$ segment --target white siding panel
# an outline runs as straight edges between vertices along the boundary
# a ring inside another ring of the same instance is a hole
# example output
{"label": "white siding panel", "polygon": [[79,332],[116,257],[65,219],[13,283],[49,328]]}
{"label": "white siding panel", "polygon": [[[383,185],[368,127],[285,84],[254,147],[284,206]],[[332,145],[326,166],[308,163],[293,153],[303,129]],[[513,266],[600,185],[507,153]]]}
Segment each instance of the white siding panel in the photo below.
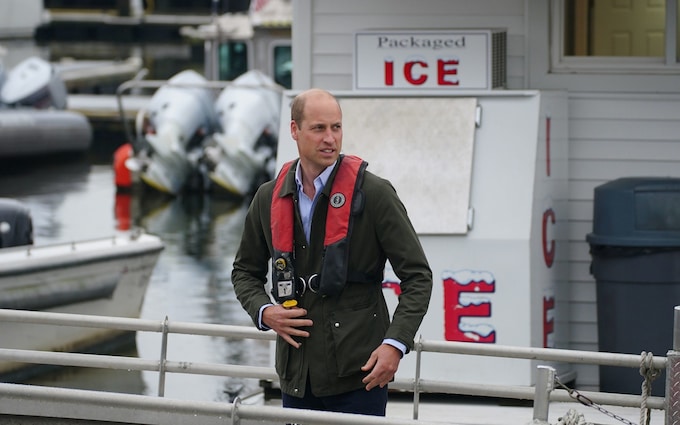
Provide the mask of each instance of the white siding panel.
{"label": "white siding panel", "polygon": [[680,142],[676,140],[667,140],[661,141],[649,140],[653,137],[667,137],[667,135],[652,135],[648,138],[643,140],[608,140],[576,139],[572,138],[571,145],[573,153],[571,157],[575,160],[586,160],[593,157],[585,155],[592,155],[599,158],[606,158],[612,160],[625,160],[631,158],[644,161],[648,160],[653,161],[661,157],[680,161]]}
{"label": "white siding panel", "polygon": [[[570,272],[570,282],[578,281],[583,282],[592,280],[587,271],[587,269],[584,269],[583,273],[579,273],[579,266],[587,267],[591,260],[590,252],[590,247],[584,236],[583,240],[571,240],[569,244]],[[585,228],[589,229],[592,227],[588,224]]]}
{"label": "white siding panel", "polygon": [[570,223],[569,235],[568,236],[571,243],[572,244],[570,248],[577,248],[577,245],[573,244],[583,241],[585,244],[586,238],[586,234],[592,231],[591,220],[585,220],[575,221],[571,220]]}
{"label": "white siding panel", "polygon": [[[577,271],[579,267],[583,266],[584,268],[588,266],[591,260],[590,252],[590,248],[589,244],[585,241],[580,241],[576,242],[572,242],[573,247],[570,247],[570,253],[572,254],[570,257],[570,266],[572,273],[570,276],[572,283],[577,275],[578,276]],[[589,280],[594,280],[589,275]],[[585,272],[582,276],[586,276]]]}
{"label": "white siding panel", "polygon": [[578,200],[574,200],[569,203],[568,212],[568,216],[569,220],[579,221],[580,220],[592,220],[592,202],[582,201]]}
{"label": "white siding panel", "polygon": [[524,78],[520,76],[513,76],[509,75],[506,77],[507,89],[510,89],[515,90],[522,89],[524,85]]}
{"label": "white siding panel", "polygon": [[506,74],[508,80],[512,76],[518,76],[514,78],[520,78],[524,71],[524,61],[523,57],[519,56],[514,56],[510,57],[507,57],[506,62]]}
{"label": "white siding panel", "polygon": [[[581,323],[586,322],[590,322],[591,318],[594,322],[595,317],[590,315],[594,310],[594,305],[592,301],[596,298],[596,285],[594,281],[590,282],[584,282],[574,281],[572,284],[572,303],[571,310],[572,312],[571,317],[572,321]],[[589,318],[585,321],[580,314],[575,315],[574,311],[577,307],[579,311],[589,311]]]}
{"label": "white siding panel", "polygon": [[[324,60],[320,60],[315,63],[313,69],[315,74],[326,74],[348,75],[351,82],[351,73],[353,66],[352,57],[345,55],[328,55]],[[323,57],[326,55],[319,55]]]}
{"label": "white siding panel", "polygon": [[513,33],[509,31],[506,35],[506,46],[509,52],[512,52],[513,55],[519,55],[524,56],[526,48],[525,43],[525,37],[523,33]]}
{"label": "white siding panel", "polygon": [[[586,294],[582,296],[580,295],[575,297],[573,301],[591,302],[595,299],[594,284],[594,279],[590,272],[590,257],[586,261],[573,263],[572,275],[571,273],[570,278],[574,290],[574,294]],[[592,286],[592,294],[587,290]]]}
{"label": "white siding panel", "polygon": [[[576,350],[593,351],[597,351],[597,347],[593,348],[593,345],[590,343],[583,343],[573,342],[572,349]],[[581,376],[580,372],[577,372],[578,380],[577,378],[578,389],[586,389],[582,384],[581,380]],[[586,367],[590,368],[590,366],[581,365],[579,366],[575,366],[575,368],[586,368]],[[593,366],[593,368],[597,369],[597,366]],[[592,389],[595,390],[597,389]]]}
{"label": "white siding panel", "polygon": [[344,55],[349,55],[351,59],[353,54],[354,42],[353,36],[347,35],[323,34],[315,35],[312,45],[314,55],[329,55],[333,54]]}
{"label": "white siding panel", "polygon": [[[349,0],[341,2],[330,0],[313,1],[311,22],[312,28],[312,85],[323,87],[333,90],[348,90],[353,87],[352,76],[353,69],[344,67],[336,68],[338,62],[332,55],[353,57],[354,49],[354,33],[361,30],[380,29],[424,29],[503,28],[507,30],[507,88],[522,89],[525,81],[525,35],[524,0],[514,0],[501,2],[490,0],[482,0],[473,2],[461,0],[382,1]],[[339,73],[348,72],[347,78],[339,78]],[[335,84],[330,86],[323,84]]]}
{"label": "white siding panel", "polygon": [[570,203],[573,201],[583,201],[592,202],[595,187],[604,181],[581,180],[572,175],[570,177]]}
{"label": "white siding panel", "polygon": [[351,76],[346,74],[319,74],[314,76],[313,77],[312,86],[326,89],[331,90],[341,90],[338,88],[351,87],[353,83]]}
{"label": "white siding panel", "polygon": [[[576,365],[574,369],[576,372],[578,389],[584,391],[597,391],[599,387],[599,366],[581,365]],[[583,348],[586,350],[592,350],[589,348]]]}
{"label": "white siding panel", "polygon": [[[572,321],[571,325],[572,335],[572,344],[578,344],[584,346],[588,346],[588,350],[597,351],[597,328],[595,324],[589,320],[584,322]],[[580,338],[580,336],[593,336],[588,338]]]}
{"label": "white siding panel", "polygon": [[680,164],[676,161],[659,158],[654,161],[638,161],[631,159],[625,161],[604,159],[580,160],[570,161],[570,178],[586,179],[586,178],[598,181],[598,184],[622,177],[641,176],[680,177]]}
{"label": "white siding panel", "polygon": [[[675,119],[675,121],[655,119],[653,120],[644,120],[633,117],[623,116],[617,119],[571,119],[570,130],[570,136],[572,140],[585,139],[610,140],[617,141],[637,141],[641,142],[649,140],[673,140],[677,141],[680,133],[680,120]],[[595,156],[589,156],[589,158],[598,158]],[[680,110],[677,116],[680,117]]]}
{"label": "white siding panel", "polygon": [[[571,323],[572,329],[572,347],[577,346],[584,350],[591,351],[598,351],[599,345],[597,339],[598,329],[594,323],[596,320],[596,313],[593,309],[592,313],[587,314],[583,312],[582,322],[574,321]],[[581,387],[582,383],[579,378],[577,381],[578,386]],[[587,338],[580,338],[580,336],[587,336]]]}
{"label": "white siding panel", "polygon": [[664,95],[657,98],[652,98],[647,95],[639,95],[635,96],[627,95],[609,95],[605,97],[594,97],[594,95],[585,95],[573,93],[570,96],[570,118],[575,119],[610,119],[619,120],[623,118],[630,118],[644,120],[671,120],[680,116],[680,97],[673,95]]}

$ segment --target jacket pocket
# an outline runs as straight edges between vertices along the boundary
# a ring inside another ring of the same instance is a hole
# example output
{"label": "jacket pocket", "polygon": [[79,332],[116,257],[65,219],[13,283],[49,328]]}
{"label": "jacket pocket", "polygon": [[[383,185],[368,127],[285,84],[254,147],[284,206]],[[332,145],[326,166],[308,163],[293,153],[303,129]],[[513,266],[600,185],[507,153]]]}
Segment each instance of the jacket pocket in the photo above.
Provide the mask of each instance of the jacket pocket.
{"label": "jacket pocket", "polygon": [[389,321],[378,314],[377,302],[370,306],[357,309],[337,311],[333,313],[330,325],[334,344],[338,375],[340,377],[344,377],[359,373],[361,368],[369,358],[372,351],[382,343]]}

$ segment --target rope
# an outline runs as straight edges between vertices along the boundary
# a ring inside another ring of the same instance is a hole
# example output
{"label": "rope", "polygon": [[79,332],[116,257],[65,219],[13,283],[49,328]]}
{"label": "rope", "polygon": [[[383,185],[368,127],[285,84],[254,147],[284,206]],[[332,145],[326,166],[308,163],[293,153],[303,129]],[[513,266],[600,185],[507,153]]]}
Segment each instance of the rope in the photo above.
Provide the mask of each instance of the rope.
{"label": "rope", "polygon": [[660,374],[660,370],[653,368],[653,353],[642,351],[641,356],[640,375],[644,378],[641,387],[641,394],[640,425],[649,425],[651,417],[651,410],[647,406],[647,401],[651,394],[651,385],[653,380]]}
{"label": "rope", "polygon": [[592,425],[592,423],[586,422],[583,414],[578,412],[572,408],[567,411],[564,416],[560,417],[556,425]]}

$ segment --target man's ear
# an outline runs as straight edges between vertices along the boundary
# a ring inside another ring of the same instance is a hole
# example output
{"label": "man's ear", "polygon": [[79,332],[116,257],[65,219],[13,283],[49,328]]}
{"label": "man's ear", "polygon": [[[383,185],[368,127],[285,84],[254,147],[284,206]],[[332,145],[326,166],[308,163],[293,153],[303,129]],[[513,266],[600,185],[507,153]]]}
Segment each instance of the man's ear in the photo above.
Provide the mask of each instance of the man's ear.
{"label": "man's ear", "polygon": [[293,139],[293,140],[297,141],[298,137],[297,136],[298,128],[296,122],[293,120],[291,120],[290,126],[291,136]]}

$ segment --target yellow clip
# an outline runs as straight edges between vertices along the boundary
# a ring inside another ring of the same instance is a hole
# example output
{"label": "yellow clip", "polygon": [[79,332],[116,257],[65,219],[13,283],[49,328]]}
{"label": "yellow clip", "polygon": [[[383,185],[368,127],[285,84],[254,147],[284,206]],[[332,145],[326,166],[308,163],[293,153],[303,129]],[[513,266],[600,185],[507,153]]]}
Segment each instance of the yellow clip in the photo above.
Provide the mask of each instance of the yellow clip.
{"label": "yellow clip", "polygon": [[286,308],[291,308],[297,306],[298,303],[297,300],[291,299],[293,300],[287,300],[282,303],[283,307]]}

